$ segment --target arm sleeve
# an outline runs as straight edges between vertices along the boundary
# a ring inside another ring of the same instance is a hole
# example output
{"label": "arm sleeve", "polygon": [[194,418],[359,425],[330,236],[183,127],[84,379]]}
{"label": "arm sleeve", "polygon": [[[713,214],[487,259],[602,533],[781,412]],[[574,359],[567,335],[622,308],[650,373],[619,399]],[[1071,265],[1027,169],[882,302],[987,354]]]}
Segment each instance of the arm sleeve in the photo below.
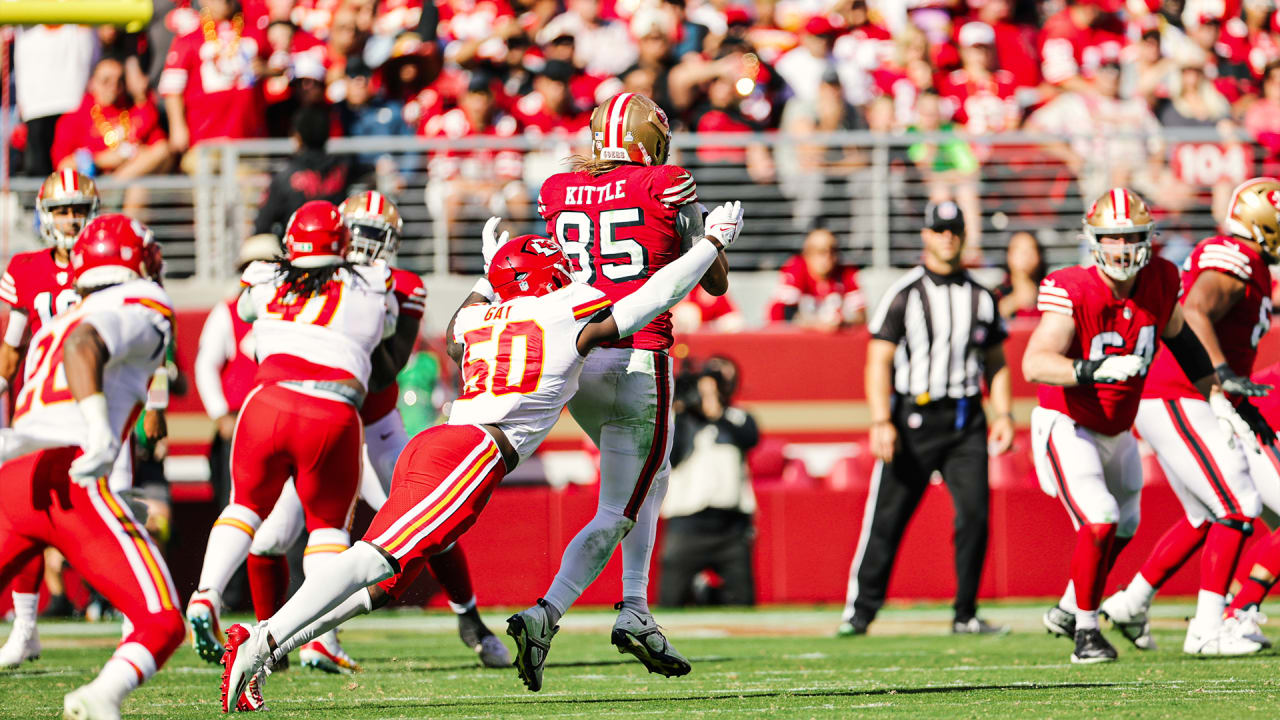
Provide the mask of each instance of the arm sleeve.
{"label": "arm sleeve", "polygon": [[228,305],[219,303],[210,313],[202,329],[193,368],[197,391],[206,412],[210,418],[216,419],[226,414],[230,410],[222,388],[221,371],[227,360],[235,355],[235,340]]}
{"label": "arm sleeve", "polygon": [[695,201],[680,206],[677,212],[675,226],[682,240],[682,250],[686,250],[705,235],[704,223],[705,207]]}
{"label": "arm sleeve", "polygon": [[694,286],[718,256],[718,250],[715,244],[707,239],[697,243],[685,254],[657,272],[635,292],[613,304],[612,313],[619,331],[619,337],[627,337],[645,327],[648,323],[682,299]]}
{"label": "arm sleeve", "polygon": [[170,337],[172,327],[170,321],[159,313],[139,305],[124,305],[116,308],[89,316],[85,321],[95,328],[106,346],[111,360],[119,358],[161,361]]}

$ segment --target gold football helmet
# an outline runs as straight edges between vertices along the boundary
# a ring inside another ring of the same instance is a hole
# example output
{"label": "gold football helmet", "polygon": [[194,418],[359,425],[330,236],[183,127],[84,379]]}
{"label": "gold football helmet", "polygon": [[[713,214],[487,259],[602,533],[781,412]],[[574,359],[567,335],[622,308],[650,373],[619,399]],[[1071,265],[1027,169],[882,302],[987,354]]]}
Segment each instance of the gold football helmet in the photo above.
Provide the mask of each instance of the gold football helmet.
{"label": "gold football helmet", "polygon": [[[1135,276],[1150,260],[1154,221],[1145,201],[1134,192],[1125,188],[1113,188],[1095,200],[1083,219],[1083,229],[1095,262],[1101,271],[1115,280],[1125,281]],[[1104,242],[1109,238],[1119,238],[1122,242]]]}
{"label": "gold football helmet", "polygon": [[1234,190],[1229,201],[1224,227],[1227,232],[1235,236],[1256,242],[1272,257],[1278,256],[1280,249],[1280,180],[1272,177],[1259,177],[1245,181]]}
{"label": "gold football helmet", "polygon": [[349,197],[339,206],[339,211],[351,234],[351,243],[346,259],[358,264],[367,264],[379,259],[388,259],[397,252],[403,225],[402,219],[395,204],[384,195],[376,191],[365,191]]}
{"label": "gold football helmet", "polygon": [[[41,186],[36,199],[36,207],[41,235],[48,245],[69,251],[81,229],[96,215],[99,207],[99,197],[94,180],[72,169],[63,169],[55,172],[48,176]],[[63,213],[58,213],[60,217],[55,218],[55,211],[63,208],[70,208],[70,218]]]}
{"label": "gold football helmet", "polygon": [[592,135],[592,158],[596,160],[627,162],[649,165],[665,164],[669,153],[671,137],[670,124],[664,111],[653,101],[645,96],[633,93],[620,93],[600,105],[593,111],[590,124]]}

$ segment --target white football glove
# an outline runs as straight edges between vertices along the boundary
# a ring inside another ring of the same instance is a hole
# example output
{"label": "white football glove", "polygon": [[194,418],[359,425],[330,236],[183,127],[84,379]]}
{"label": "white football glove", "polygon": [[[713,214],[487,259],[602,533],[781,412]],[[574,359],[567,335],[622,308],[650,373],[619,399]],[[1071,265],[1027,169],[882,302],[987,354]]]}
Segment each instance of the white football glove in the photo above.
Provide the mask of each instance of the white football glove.
{"label": "white football glove", "polygon": [[110,429],[106,400],[102,393],[97,393],[78,402],[79,407],[86,420],[87,428],[87,435],[82,445],[82,454],[71,463],[70,470],[71,479],[82,487],[89,487],[95,484],[109,473],[121,448],[121,438]]}
{"label": "white football glove", "polygon": [[705,235],[716,238],[724,249],[728,248],[737,238],[743,227],[743,211],[740,201],[735,201],[717,207],[708,214],[704,222]]}
{"label": "white football glove", "polygon": [[496,234],[502,219],[498,217],[490,217],[483,228],[482,236],[483,271],[487,275],[492,260],[498,249],[509,240],[509,232],[503,231],[500,236]]}
{"label": "white football glove", "polygon": [[1235,449],[1237,440],[1242,443],[1245,449],[1255,453],[1260,453],[1261,449],[1254,432],[1247,421],[1239,414],[1230,400],[1223,394],[1219,392],[1212,392],[1209,398],[1209,404],[1223,432],[1226,436],[1230,447]]}
{"label": "white football glove", "polygon": [[1115,355],[1104,358],[1092,373],[1092,378],[1095,382],[1110,383],[1116,383],[1123,382],[1141,373],[1147,366],[1147,361],[1145,357],[1138,355]]}

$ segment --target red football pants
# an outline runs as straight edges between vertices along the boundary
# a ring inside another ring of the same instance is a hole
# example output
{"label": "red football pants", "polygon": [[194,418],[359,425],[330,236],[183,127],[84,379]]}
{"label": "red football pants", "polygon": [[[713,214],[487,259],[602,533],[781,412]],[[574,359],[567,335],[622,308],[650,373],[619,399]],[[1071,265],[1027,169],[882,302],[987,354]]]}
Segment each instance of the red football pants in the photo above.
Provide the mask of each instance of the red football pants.
{"label": "red football pants", "polygon": [[248,508],[261,517],[266,517],[274,506],[287,480],[292,476],[303,507],[308,530],[349,527],[359,485],[362,462],[363,431],[357,408],[343,401],[297,392],[278,385],[265,385],[252,391],[243,405],[236,424],[231,457],[232,491],[231,502]]}
{"label": "red football pants", "polygon": [[135,522],[126,504],[108,489],[105,478],[87,489],[70,481],[69,466],[81,451],[78,447],[62,447],[30,453],[4,464],[0,469],[0,587],[11,580],[18,570],[47,546],[58,548],[77,571],[133,624],[133,631],[123,642],[138,642],[152,654],[158,668],[183,641],[185,630],[174,587],[164,559],[152,543],[146,529]]}
{"label": "red football pants", "polygon": [[[397,462],[388,499],[375,517],[363,539],[382,548],[399,561],[403,570],[411,560],[435,554],[452,544],[473,525],[506,472],[499,447],[487,432],[475,425],[442,425],[428,429],[411,439]],[[393,588],[397,580],[412,581],[405,572],[383,583],[393,596],[397,595]]]}

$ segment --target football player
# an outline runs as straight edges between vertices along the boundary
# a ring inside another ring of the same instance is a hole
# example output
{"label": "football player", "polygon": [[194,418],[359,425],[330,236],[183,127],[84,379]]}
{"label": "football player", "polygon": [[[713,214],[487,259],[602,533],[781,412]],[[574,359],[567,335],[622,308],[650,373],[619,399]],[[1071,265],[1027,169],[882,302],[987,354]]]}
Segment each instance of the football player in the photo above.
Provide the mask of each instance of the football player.
{"label": "football player", "polygon": [[[472,525],[502,477],[538,448],[575,392],[587,355],[599,345],[634,334],[681,299],[739,234],[742,222],[741,205],[735,203],[717,208],[707,219],[706,237],[627,296],[614,301],[598,289],[573,280],[566,256],[555,240],[529,235],[504,243],[493,256],[487,273],[452,319],[447,334],[450,356],[462,367],[462,388],[446,424],[428,429],[411,439],[396,467],[390,497],[361,541],[316,571],[277,614],[251,628],[231,627],[221,689],[224,712],[241,707],[250,681],[272,656],[285,653],[299,640],[367,610],[410,563],[446,548]],[[548,648],[535,639],[554,635],[556,627],[511,633],[517,638],[517,668],[527,684],[530,667],[541,668]]]}
{"label": "football player", "polygon": [[[414,350],[425,310],[426,290],[418,274],[392,267],[392,290],[399,307],[396,333],[374,351],[369,393],[359,412],[364,427],[365,459],[359,495],[375,512],[385,503],[395,464],[409,439],[396,404],[400,392],[395,378]],[[262,620],[274,614],[284,603],[290,572],[284,555],[302,531],[305,514],[291,483],[255,534],[248,562],[248,576],[257,619]],[[427,559],[428,568],[441,584],[458,619],[460,639],[489,667],[511,667],[511,657],[505,645],[491,632],[480,617],[465,555],[458,545]],[[395,203],[377,191],[366,191],[347,198],[338,208],[351,234],[351,245],[346,258],[357,265],[369,265],[377,261],[392,262],[399,245],[403,223]],[[303,665],[334,673],[354,670],[356,665],[342,649],[335,633],[327,633],[301,647],[299,655]],[[341,547],[316,548],[321,552],[337,553]]]}
{"label": "football player", "polygon": [[301,206],[290,220],[285,237],[287,257],[278,262],[255,262],[245,269],[237,311],[241,318],[252,323],[259,363],[255,384],[237,418],[232,441],[232,496],[211,530],[197,591],[190,597],[186,612],[196,653],[209,662],[218,662],[223,652],[219,622],[221,594],[237,567],[247,558],[256,529],[276,503],[290,475],[304,511],[308,539],[303,571],[310,575],[318,564],[332,561],[333,550],[350,546],[348,528],[356,499],[362,463],[362,426],[358,414],[371,372],[371,352],[396,330],[396,310],[389,268],[382,262],[358,266],[346,259],[351,236],[334,204],[313,200]]}
{"label": "football player", "polygon": [[12,429],[0,431],[0,474],[6,479],[0,485],[0,585],[7,583],[25,562],[48,546],[57,547],[99,592],[134,623],[94,681],[64,696],[64,717],[79,720],[119,720],[122,700],[155,672],[182,642],[184,628],[176,594],[165,561],[121,497],[108,486],[107,478],[121,450],[121,437],[141,409],[151,376],[163,360],[173,329],[173,312],[169,298],[156,282],[161,267],[159,249],[146,228],[122,215],[103,215],[89,222],[71,249],[68,272],[83,301],[45,324],[33,335]]}
{"label": "football player", "polygon": [[[26,347],[26,338],[35,335],[44,324],[74,304],[80,298],[74,289],[69,253],[80,230],[98,213],[99,197],[95,184],[90,178],[68,169],[54,172],[42,183],[36,199],[36,211],[41,236],[47,248],[13,255],[0,282],[0,297],[10,308],[8,323],[0,349],[0,393],[8,391],[12,382],[15,396],[20,384],[14,382]],[[16,575],[11,593],[14,609],[13,629],[0,652],[0,667],[14,667],[39,655],[40,646],[36,624],[39,593],[44,573],[44,554],[36,554]],[[121,473],[112,473],[112,490],[121,491],[129,484],[120,485]]]}
{"label": "football player", "polygon": [[[524,645],[550,643],[549,631],[600,573],[618,544],[622,543],[622,599],[610,639],[620,652],[633,653],[649,670],[669,677],[689,673],[690,663],[672,647],[654,621],[647,603],[648,576],[659,508],[665,495],[671,443],[672,362],[666,351],[673,343],[670,313],[663,313],[634,335],[605,345],[587,359],[581,375],[580,390],[568,404],[572,416],[600,450],[600,483],[597,513],[566,547],[557,576],[538,603],[510,619],[510,626],[544,633],[519,639]],[[703,235],[703,220],[692,175],[681,167],[665,164],[671,147],[670,126],[664,112],[648,97],[624,92],[599,105],[591,115],[592,157],[579,159],[574,171],[551,176],[541,187],[537,210],[547,222],[548,233],[562,244],[573,263],[575,279],[598,289],[613,301],[626,296]],[[714,296],[727,291],[727,261],[720,256],[700,282]],[[528,673],[533,691],[541,686],[541,666]]]}
{"label": "football player", "polygon": [[[1188,628],[1183,652],[1200,655],[1241,655],[1260,651],[1264,645],[1244,635],[1241,624],[1223,621],[1226,594],[1243,545],[1262,506],[1250,472],[1248,454],[1229,428],[1220,427],[1217,417],[1168,352],[1160,352],[1154,360],[1136,418],[1135,429],[1152,448],[1186,516],[1166,532],[1126,589],[1105,600],[1100,609],[1140,650],[1152,648],[1147,612],[1156,591],[1203,543],[1197,611]],[[1236,188],[1229,202],[1224,235],[1201,240],[1186,261],[1182,273],[1181,313],[1204,346],[1226,393],[1260,395],[1268,388],[1250,382],[1258,343],[1271,324],[1271,264],[1280,245],[1280,180],[1255,177]],[[1264,440],[1274,442],[1273,433]]]}
{"label": "football player", "polygon": [[1250,428],[1266,427],[1252,405],[1241,404],[1241,416],[1226,398],[1205,348],[1185,320],[1178,302],[1178,270],[1172,263],[1151,255],[1151,237],[1155,226],[1144,201],[1129,189],[1114,188],[1095,200],[1082,223],[1095,264],[1052,272],[1042,283],[1037,306],[1044,314],[1030,338],[1022,363],[1027,381],[1041,384],[1038,407],[1032,412],[1032,444],[1037,475],[1044,492],[1061,499],[1078,534],[1071,560],[1071,579],[1060,605],[1075,609],[1073,664],[1114,661],[1118,655],[1098,629],[1098,610],[1106,576],[1138,525],[1142,472],[1136,441],[1130,432],[1158,337],[1218,418],[1227,423],[1242,441],[1256,443]]}

